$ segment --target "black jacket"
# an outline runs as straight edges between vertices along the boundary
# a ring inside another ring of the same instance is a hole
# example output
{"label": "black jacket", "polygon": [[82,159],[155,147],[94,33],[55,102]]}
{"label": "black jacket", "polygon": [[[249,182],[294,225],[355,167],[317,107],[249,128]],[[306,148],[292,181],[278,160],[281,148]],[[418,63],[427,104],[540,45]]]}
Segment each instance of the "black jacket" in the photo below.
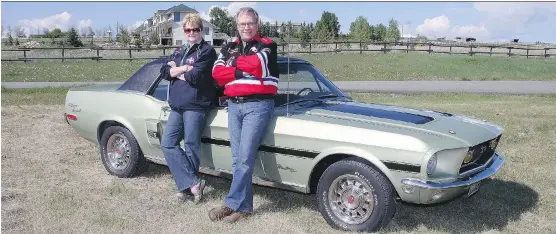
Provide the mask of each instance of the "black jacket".
{"label": "black jacket", "polygon": [[[212,76],[212,67],[217,58],[216,52],[212,46],[203,40],[198,44],[193,45],[186,55],[185,50],[183,46],[178,48],[168,57],[166,62],[161,69],[161,74],[164,79],[170,81],[169,88],[168,103],[172,109],[190,110],[193,109],[208,109],[216,104],[217,92],[215,85],[215,81]],[[166,63],[170,61],[174,61],[178,67],[184,64],[193,66],[193,69],[185,73],[184,75],[186,82],[177,78],[170,77],[170,66]],[[181,63],[183,59],[183,64]]]}

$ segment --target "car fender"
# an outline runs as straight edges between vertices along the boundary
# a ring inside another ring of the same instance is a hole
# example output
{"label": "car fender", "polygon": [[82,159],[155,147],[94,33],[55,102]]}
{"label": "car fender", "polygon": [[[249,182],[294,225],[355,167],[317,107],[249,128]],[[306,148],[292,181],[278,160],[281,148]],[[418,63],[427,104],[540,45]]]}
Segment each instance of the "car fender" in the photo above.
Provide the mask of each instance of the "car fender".
{"label": "car fender", "polygon": [[[100,124],[107,121],[112,121],[120,123],[124,127],[128,129],[137,139],[138,135],[136,131],[136,130],[130,122],[124,118],[120,116],[106,116],[99,121],[96,126],[97,126],[97,135],[99,132],[100,128]],[[103,136],[99,134],[99,144],[102,137]]]}
{"label": "car fender", "polygon": [[[388,179],[388,180],[392,181],[392,176],[389,169],[386,166],[378,157],[371,152],[359,148],[347,147],[335,147],[331,148],[327,148],[317,155],[313,161],[315,163],[312,165],[311,176],[317,164],[322,160],[328,157],[334,157],[334,155],[349,155],[361,158],[366,160],[372,164],[382,172]],[[308,184],[310,181],[308,179]]]}

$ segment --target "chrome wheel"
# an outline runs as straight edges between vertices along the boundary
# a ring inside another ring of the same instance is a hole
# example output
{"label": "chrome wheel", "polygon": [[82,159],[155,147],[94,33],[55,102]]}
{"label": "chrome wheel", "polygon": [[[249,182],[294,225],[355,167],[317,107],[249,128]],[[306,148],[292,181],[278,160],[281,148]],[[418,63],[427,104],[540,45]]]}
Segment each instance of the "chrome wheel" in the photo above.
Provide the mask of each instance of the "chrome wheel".
{"label": "chrome wheel", "polygon": [[130,161],[131,152],[131,148],[129,143],[127,139],[123,133],[119,132],[110,136],[106,144],[106,151],[108,156],[108,160],[110,164],[113,168],[117,170],[121,170],[127,167]]}
{"label": "chrome wheel", "polygon": [[328,192],[328,202],[334,214],[345,223],[352,224],[360,224],[366,221],[371,215],[375,206],[375,200],[376,202],[374,191],[370,185],[359,177],[352,175],[342,175],[334,180],[330,186]]}

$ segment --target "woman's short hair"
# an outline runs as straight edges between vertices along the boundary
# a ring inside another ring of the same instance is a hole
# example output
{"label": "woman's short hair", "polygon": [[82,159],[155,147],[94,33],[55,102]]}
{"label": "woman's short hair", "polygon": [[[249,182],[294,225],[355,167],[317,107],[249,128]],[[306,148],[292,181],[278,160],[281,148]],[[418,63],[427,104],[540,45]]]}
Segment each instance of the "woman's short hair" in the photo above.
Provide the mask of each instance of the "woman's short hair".
{"label": "woman's short hair", "polygon": [[181,22],[182,26],[183,27],[184,27],[188,24],[194,26],[196,26],[202,30],[203,29],[202,22],[200,15],[197,13],[188,13],[184,15],[184,17]]}

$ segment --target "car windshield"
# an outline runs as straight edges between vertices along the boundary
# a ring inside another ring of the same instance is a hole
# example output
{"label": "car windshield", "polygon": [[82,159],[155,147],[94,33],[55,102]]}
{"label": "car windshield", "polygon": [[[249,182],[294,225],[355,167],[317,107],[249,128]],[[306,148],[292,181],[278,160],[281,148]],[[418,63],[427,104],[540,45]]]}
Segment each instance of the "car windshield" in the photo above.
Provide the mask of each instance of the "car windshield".
{"label": "car windshield", "polygon": [[297,102],[307,100],[313,100],[335,98],[341,97],[344,98],[350,98],[345,94],[330,81],[323,76],[313,65],[306,63],[289,63],[289,67],[287,62],[279,62],[280,76],[280,82],[276,104],[278,106],[287,103]]}
{"label": "car windshield", "polygon": [[[340,98],[347,99],[351,99],[339,89],[330,81],[323,76],[314,66],[308,63],[296,61],[289,63],[285,60],[281,60],[279,63],[279,85],[278,94],[275,100],[275,105],[278,106],[284,105],[287,103],[294,103],[308,101],[312,100],[317,101],[321,101]],[[156,86],[150,95],[161,101],[167,101],[167,95],[168,81],[162,79]]]}

